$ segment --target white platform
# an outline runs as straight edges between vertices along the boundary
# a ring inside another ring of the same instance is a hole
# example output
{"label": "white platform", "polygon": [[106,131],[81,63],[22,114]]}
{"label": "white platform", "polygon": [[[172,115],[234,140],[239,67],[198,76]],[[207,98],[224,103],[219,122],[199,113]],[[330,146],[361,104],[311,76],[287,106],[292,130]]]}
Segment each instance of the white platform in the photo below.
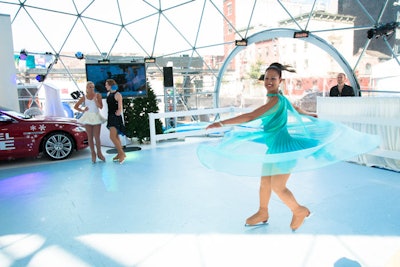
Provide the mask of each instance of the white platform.
{"label": "white platform", "polygon": [[196,158],[197,143],[205,140],[187,138],[186,141],[162,142],[154,149],[143,145],[141,151],[127,153],[127,161],[122,165],[111,162],[112,154],[106,154],[108,162],[91,164],[89,150],[76,153],[68,160],[56,162],[44,160],[21,160],[0,164],[0,267],[104,266],[111,267],[133,266],[216,267],[226,266],[355,267],[390,267],[399,266],[400,254],[400,173],[343,162],[316,171],[294,174],[289,182],[290,187],[301,203],[309,207],[313,214],[297,232],[293,233],[290,228],[291,213],[274,194],[270,207],[270,220],[268,225],[257,227],[244,227],[245,219],[258,209],[258,177],[239,177],[218,173],[203,167]]}

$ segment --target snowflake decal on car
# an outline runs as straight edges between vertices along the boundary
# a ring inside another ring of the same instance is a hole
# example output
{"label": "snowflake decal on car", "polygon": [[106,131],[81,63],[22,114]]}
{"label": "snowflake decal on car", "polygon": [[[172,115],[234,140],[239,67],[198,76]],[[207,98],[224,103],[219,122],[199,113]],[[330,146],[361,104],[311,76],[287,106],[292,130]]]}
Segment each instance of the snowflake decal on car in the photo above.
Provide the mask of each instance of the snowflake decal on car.
{"label": "snowflake decal on car", "polygon": [[44,124],[40,124],[42,125],[39,125],[39,130],[41,131],[45,131],[46,130],[46,126]]}
{"label": "snowflake decal on car", "polygon": [[31,125],[30,128],[31,131],[35,131],[36,130],[36,126],[35,125]]}

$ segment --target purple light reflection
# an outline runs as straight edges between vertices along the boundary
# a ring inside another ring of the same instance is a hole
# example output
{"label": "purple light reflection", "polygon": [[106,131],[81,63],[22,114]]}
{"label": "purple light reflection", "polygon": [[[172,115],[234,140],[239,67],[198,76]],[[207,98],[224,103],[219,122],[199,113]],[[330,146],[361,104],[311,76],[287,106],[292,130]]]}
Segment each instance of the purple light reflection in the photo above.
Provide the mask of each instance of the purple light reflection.
{"label": "purple light reflection", "polygon": [[30,173],[20,175],[12,176],[8,178],[4,178],[0,180],[0,197],[7,196],[12,196],[30,193],[37,191],[42,183],[43,179],[46,175],[42,172],[36,172]]}

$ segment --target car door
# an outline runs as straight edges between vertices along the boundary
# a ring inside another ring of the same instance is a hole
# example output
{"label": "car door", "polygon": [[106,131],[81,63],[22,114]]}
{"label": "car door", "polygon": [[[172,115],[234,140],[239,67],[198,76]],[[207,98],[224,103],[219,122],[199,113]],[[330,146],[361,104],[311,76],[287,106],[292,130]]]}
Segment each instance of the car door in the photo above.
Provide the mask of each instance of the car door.
{"label": "car door", "polygon": [[4,113],[0,113],[0,158],[5,159],[16,158],[30,156],[34,154],[31,147],[28,143],[29,139],[25,136],[21,130],[21,124],[22,122]]}

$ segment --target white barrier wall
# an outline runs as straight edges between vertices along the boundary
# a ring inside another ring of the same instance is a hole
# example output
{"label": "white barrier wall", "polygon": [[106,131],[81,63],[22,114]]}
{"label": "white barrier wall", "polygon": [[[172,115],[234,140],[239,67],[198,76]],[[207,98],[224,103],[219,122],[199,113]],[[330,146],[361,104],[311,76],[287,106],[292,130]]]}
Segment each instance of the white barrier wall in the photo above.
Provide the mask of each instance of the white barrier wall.
{"label": "white barrier wall", "polygon": [[16,70],[14,62],[13,41],[12,37],[11,20],[9,15],[4,14],[0,14],[0,31],[1,35],[0,48],[0,106],[8,108],[19,111],[18,99],[18,95],[16,83]]}
{"label": "white barrier wall", "polygon": [[[381,139],[381,145],[377,150],[359,156],[353,160],[364,165],[380,167],[396,171],[400,171],[400,121],[399,117],[400,113],[400,97],[317,97],[317,109],[318,117],[343,123],[359,131],[379,135]],[[344,140],[344,142],[351,142],[351,140]]]}
{"label": "white barrier wall", "polygon": [[[155,120],[165,118],[173,118],[189,116],[197,116],[214,114],[219,114],[230,113],[229,117],[233,117],[240,113],[249,112],[254,109],[246,108],[224,107],[226,108],[206,109],[201,109],[185,111],[181,111],[161,113],[149,113],[150,139],[151,143],[151,147],[155,147],[157,142],[158,141],[171,139],[176,138],[183,138],[189,136],[205,136],[212,133],[217,133],[221,132],[221,129],[217,128],[206,130],[202,127],[198,127],[198,129],[186,130],[181,132],[177,132],[157,134],[155,127]],[[229,128],[232,128],[232,126],[223,127],[223,131]]]}

